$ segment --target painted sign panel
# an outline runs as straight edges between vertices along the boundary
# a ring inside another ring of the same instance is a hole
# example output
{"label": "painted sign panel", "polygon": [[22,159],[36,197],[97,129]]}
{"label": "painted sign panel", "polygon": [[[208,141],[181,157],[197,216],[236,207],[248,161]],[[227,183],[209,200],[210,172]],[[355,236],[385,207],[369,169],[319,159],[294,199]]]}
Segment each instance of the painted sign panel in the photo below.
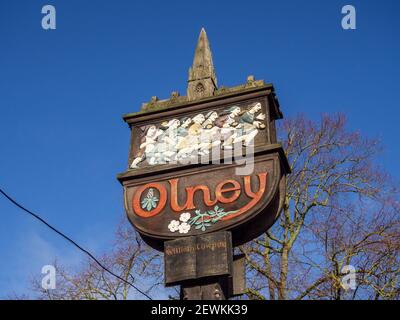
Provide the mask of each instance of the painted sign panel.
{"label": "painted sign panel", "polygon": [[236,165],[220,165],[196,170],[195,177],[188,171],[166,176],[161,180],[129,184],[126,188],[126,208],[129,218],[139,231],[148,235],[168,239],[231,228],[243,221],[251,218],[260,209],[270,202],[277,192],[280,179],[280,167],[278,155],[266,155],[255,159],[253,174],[242,176],[235,175]]}
{"label": "painted sign panel", "polygon": [[262,98],[246,101],[240,101],[195,112],[186,112],[162,119],[157,118],[144,124],[140,124],[132,126],[132,142],[129,160],[129,170],[138,171],[146,168],[179,165],[193,162],[199,157],[203,157],[218,149],[222,152],[233,149],[239,145],[246,147],[252,145],[257,146],[271,143],[269,128],[269,123],[271,122],[267,100]]}
{"label": "painted sign panel", "polygon": [[141,167],[141,165],[152,165],[167,164],[172,162],[181,163],[186,163],[192,158],[209,154],[213,147],[217,147],[223,149],[232,149],[235,144],[241,142],[245,147],[253,143],[255,138],[261,130],[266,128],[264,122],[266,115],[262,111],[262,106],[261,102],[257,101],[243,106],[237,105],[232,105],[219,110],[215,109],[205,112],[179,118],[173,118],[158,124],[151,124],[140,127],[138,131],[139,144],[134,153],[133,159],[130,165],[130,169],[136,169]]}

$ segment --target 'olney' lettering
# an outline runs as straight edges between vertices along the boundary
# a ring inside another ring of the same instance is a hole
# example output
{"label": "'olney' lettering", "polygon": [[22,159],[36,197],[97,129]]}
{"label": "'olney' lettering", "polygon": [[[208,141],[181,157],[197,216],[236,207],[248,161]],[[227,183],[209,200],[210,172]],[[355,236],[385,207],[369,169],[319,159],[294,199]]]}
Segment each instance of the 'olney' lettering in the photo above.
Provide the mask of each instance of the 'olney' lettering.
{"label": "'olney' lettering", "polygon": [[[195,208],[194,199],[195,192],[202,192],[204,205],[208,207],[214,206],[218,203],[231,203],[237,200],[243,191],[250,201],[234,213],[224,217],[222,220],[229,220],[242,214],[255,206],[260,200],[266,189],[268,172],[257,173],[258,181],[258,190],[252,190],[251,182],[252,176],[244,176],[242,184],[235,180],[231,179],[220,182],[216,187],[213,196],[208,186],[202,185],[191,186],[185,188],[186,194],[186,201],[182,204],[178,203],[178,192],[182,192],[179,188],[179,178],[168,180],[170,187],[169,201],[171,209],[176,212],[181,212],[185,210],[190,210]],[[165,207],[168,200],[168,192],[164,184],[152,182],[144,185],[135,190],[132,202],[133,211],[139,216],[143,218],[149,218],[160,214]],[[160,198],[155,209],[148,211],[142,209],[140,204],[143,192],[150,188],[158,190]]]}

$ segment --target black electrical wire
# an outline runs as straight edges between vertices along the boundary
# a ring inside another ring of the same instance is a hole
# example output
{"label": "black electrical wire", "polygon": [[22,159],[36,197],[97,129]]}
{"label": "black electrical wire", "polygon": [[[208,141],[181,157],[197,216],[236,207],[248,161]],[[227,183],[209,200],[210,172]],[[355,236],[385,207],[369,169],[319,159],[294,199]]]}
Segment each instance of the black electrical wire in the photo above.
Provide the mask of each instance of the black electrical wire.
{"label": "black electrical wire", "polygon": [[103,270],[107,272],[111,275],[117,278],[135,289],[150,300],[153,300],[150,296],[130,282],[122,278],[107,268],[100,262],[88,251],[80,246],[79,244],[51,225],[38,215],[22,206],[17,201],[12,198],[5,192],[0,188],[0,193],[16,206],[31,215],[38,220],[72,244],[87,255],[100,266]]}

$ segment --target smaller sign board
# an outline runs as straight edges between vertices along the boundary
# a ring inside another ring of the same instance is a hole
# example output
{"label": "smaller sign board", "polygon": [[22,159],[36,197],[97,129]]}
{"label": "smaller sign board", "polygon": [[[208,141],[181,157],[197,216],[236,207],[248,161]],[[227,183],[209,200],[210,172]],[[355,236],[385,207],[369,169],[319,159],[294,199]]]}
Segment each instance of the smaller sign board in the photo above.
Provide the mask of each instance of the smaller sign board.
{"label": "smaller sign board", "polygon": [[228,275],[232,275],[232,240],[230,232],[222,231],[209,234],[179,238],[175,240],[167,241],[164,244],[165,276],[165,281],[166,285],[172,285],[182,281],[208,277],[215,276]]}

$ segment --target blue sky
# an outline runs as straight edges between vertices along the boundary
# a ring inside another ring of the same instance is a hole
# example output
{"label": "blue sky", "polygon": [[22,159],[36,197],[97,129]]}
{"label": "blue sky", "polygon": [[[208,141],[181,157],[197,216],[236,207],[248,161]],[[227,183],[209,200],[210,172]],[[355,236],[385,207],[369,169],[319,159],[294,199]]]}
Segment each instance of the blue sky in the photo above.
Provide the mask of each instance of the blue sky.
{"label": "blue sky", "polygon": [[[154,95],[166,99],[175,89],[185,94],[188,69],[192,62],[195,45],[201,27],[205,26],[211,45],[219,84],[229,86],[244,83],[248,74],[274,83],[285,117],[301,113],[316,119],[324,112],[342,112],[347,115],[349,128],[381,140],[385,148],[379,163],[399,179],[398,159],[400,155],[398,125],[400,114],[397,95],[400,91],[399,1],[296,1],[121,1],[66,1],[2,0],[0,7],[0,186],[27,207],[37,212],[87,248],[98,254],[110,248],[116,226],[123,215],[122,189],[115,176],[126,169],[129,138],[129,129],[121,118],[123,114],[136,111]],[[0,197],[0,298],[12,292],[29,294],[29,277],[40,274],[42,265],[51,263],[55,258],[68,265],[77,266],[84,257],[75,248]],[[45,31],[41,27],[41,7],[46,4],[53,4],[57,11],[57,29]],[[357,13],[357,30],[341,29],[341,8],[348,3],[354,5]]]}

